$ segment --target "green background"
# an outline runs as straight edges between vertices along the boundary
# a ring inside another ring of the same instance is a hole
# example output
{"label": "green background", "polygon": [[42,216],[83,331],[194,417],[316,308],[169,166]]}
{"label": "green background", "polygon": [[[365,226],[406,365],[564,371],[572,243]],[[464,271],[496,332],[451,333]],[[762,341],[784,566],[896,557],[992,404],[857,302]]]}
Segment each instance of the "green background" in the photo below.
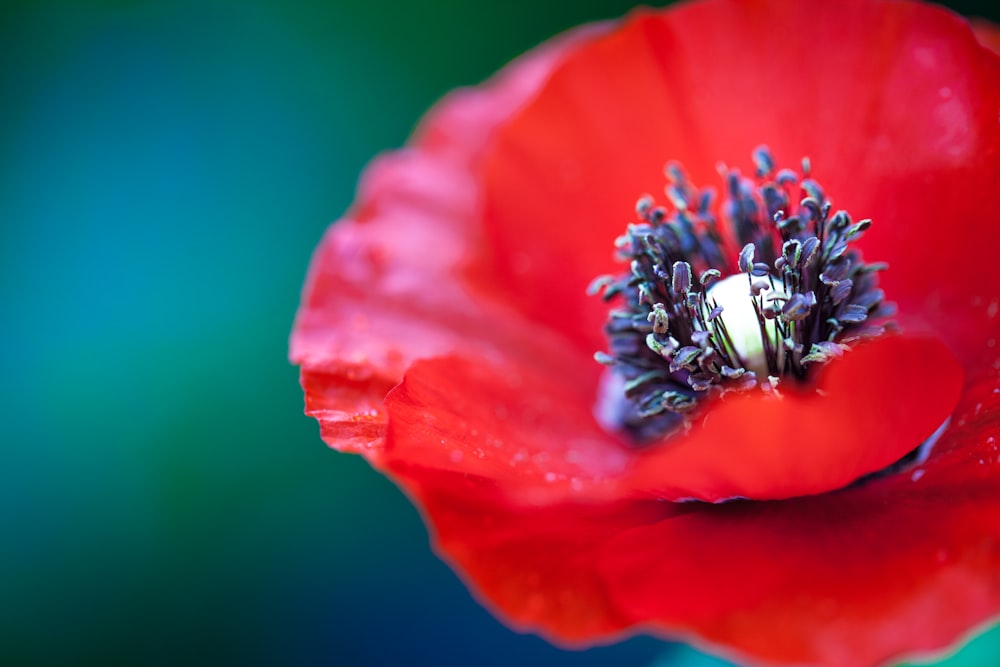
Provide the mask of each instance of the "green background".
{"label": "green background", "polygon": [[[5,0],[0,6],[0,567],[0,665],[606,665],[719,665],[695,652],[646,638],[585,652],[561,652],[536,637],[512,634],[477,605],[449,570],[431,555],[419,516],[398,491],[357,457],[334,454],[320,442],[316,423],[304,417],[296,370],[286,362],[287,338],[309,256],[327,225],[349,205],[358,173],[375,153],[401,145],[422,113],[447,90],[483,79],[515,55],[575,23],[624,14],[628,2],[440,2],[120,1],[65,2]],[[951,664],[1000,663],[1000,633],[994,632],[965,649]]]}

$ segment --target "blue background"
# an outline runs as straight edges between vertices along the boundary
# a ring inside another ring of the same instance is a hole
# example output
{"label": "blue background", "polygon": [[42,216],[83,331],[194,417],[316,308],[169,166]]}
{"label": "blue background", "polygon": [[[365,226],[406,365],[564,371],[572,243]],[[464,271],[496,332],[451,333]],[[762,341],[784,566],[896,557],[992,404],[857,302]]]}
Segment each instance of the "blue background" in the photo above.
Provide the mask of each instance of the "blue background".
{"label": "blue background", "polygon": [[[646,638],[585,652],[561,652],[536,637],[512,634],[477,605],[449,570],[431,555],[419,516],[398,491],[357,457],[334,454],[320,442],[316,423],[304,417],[296,370],[286,362],[286,343],[308,259],[326,226],[349,205],[358,174],[373,154],[401,145],[422,113],[448,89],[478,82],[519,53],[575,23],[624,14],[627,2],[417,2],[117,1],[5,1],[0,9],[0,520],[0,665],[537,665],[719,665],[695,652]],[[949,664],[1000,663],[1000,632],[973,643]]]}

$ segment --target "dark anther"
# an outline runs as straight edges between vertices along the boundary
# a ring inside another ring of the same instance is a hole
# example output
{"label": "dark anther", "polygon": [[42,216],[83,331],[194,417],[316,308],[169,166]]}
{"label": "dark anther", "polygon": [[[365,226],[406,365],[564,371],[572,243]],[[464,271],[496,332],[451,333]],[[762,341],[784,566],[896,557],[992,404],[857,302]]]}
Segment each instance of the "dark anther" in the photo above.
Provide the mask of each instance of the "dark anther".
{"label": "dark anther", "polygon": [[691,285],[691,266],[686,262],[678,261],[673,264],[673,277],[672,284],[674,292],[677,296],[685,295],[690,291]]}

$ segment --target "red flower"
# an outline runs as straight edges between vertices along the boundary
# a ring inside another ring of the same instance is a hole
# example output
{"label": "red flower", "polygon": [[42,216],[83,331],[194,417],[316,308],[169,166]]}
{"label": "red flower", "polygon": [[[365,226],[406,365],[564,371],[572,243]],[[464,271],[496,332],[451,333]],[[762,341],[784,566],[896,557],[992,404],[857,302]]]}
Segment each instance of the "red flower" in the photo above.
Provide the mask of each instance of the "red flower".
{"label": "red flower", "polygon": [[[904,655],[941,649],[1000,612],[1000,202],[1000,62],[959,18],[932,6],[903,2],[745,2],[708,0],[572,32],[523,57],[481,88],[456,92],[431,111],[407,149],[377,159],[363,178],[355,208],[328,232],[313,261],[292,339],[292,359],[301,366],[307,406],[331,447],[362,455],[396,481],[424,511],[440,553],[484,600],[512,625],[573,646],[609,640],[631,630],[706,642],[712,650],[770,663],[875,664]],[[881,337],[821,369],[818,393],[790,390],[778,401],[752,391],[711,405],[690,432],[638,450],[600,427],[593,416],[601,369],[590,357],[607,346],[601,331],[608,307],[584,292],[594,275],[618,270],[610,250],[638,195],[662,189],[662,164],[677,158],[696,184],[717,183],[716,161],[742,165],[760,142],[785,161],[808,154],[835,204],[876,221],[859,244],[867,258],[890,263],[880,285],[898,306],[902,336]],[[851,485],[852,480],[896,461],[951,416],[928,460],[908,469]],[[664,502],[689,497],[715,501],[735,496],[758,499],[719,504]]]}

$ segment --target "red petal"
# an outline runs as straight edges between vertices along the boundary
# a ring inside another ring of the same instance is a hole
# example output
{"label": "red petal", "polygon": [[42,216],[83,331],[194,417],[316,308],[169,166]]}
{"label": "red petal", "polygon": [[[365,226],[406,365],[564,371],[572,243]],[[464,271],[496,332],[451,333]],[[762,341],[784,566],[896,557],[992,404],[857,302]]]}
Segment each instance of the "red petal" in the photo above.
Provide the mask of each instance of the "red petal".
{"label": "red petal", "polygon": [[895,462],[929,438],[951,414],[961,391],[962,371],[945,346],[933,340],[887,337],[860,347],[828,366],[818,385],[823,395],[787,389],[779,400],[755,391],[708,405],[705,419],[686,434],[638,451],[601,430],[591,412],[596,374],[553,374],[550,369],[509,359],[503,366],[450,357],[417,362],[385,402],[390,416],[389,458],[413,465],[486,478],[517,503],[551,504],[569,497],[622,499],[635,494],[668,500],[695,499],[716,502],[732,498],[777,499],[820,493],[839,488]]}
{"label": "red petal", "polygon": [[892,484],[873,485],[871,489],[773,504],[742,503],[704,508],[625,534],[610,545],[603,561],[614,600],[638,622],[652,622],[669,633],[693,633],[704,639],[768,661],[851,667],[881,663],[904,652],[939,650],[995,614],[1000,606],[1000,505],[994,476],[990,486],[926,488],[904,477]]}
{"label": "red petal", "polygon": [[489,295],[478,294],[461,279],[466,266],[475,262],[475,248],[480,244],[477,229],[478,185],[475,178],[484,145],[500,122],[533,93],[558,60],[575,43],[597,29],[578,31],[551,43],[512,65],[487,86],[452,94],[423,120],[413,147],[378,159],[365,171],[353,212],[329,230],[313,259],[291,340],[291,360],[301,366],[307,413],[320,420],[323,437],[331,446],[374,456],[380,451],[386,418],[380,403],[387,390],[399,381],[413,359],[461,350],[483,354],[509,345],[510,334],[506,322],[517,328],[521,319],[506,306],[491,305]]}
{"label": "red petal", "polygon": [[617,611],[598,565],[600,552],[609,539],[625,529],[660,518],[663,509],[654,503],[640,504],[635,503],[563,505],[538,508],[509,506],[490,481],[478,477],[408,468],[402,461],[395,466],[396,478],[426,515],[437,553],[455,568],[481,600],[518,630],[540,632],[553,641],[591,644],[614,635],[635,622]]}
{"label": "red petal", "polygon": [[695,499],[713,502],[739,497],[761,500],[787,498],[835,490],[895,462],[931,436],[944,423],[956,405],[962,388],[962,370],[945,346],[936,340],[884,337],[856,349],[824,368],[816,391],[785,390],[781,399],[771,399],[755,391],[706,406],[706,418],[688,434],[642,451],[625,484],[654,497],[670,499]]}
{"label": "red petal", "polygon": [[407,373],[404,380],[385,400],[391,418],[387,448],[388,465],[400,464],[484,478],[502,494],[525,504],[551,504],[566,496],[595,497],[612,493],[610,482],[623,473],[630,459],[626,445],[602,431],[589,411],[598,368],[591,360],[577,358],[578,372],[575,376],[554,374],[544,369],[510,360],[501,366],[454,357],[445,357],[417,362]]}
{"label": "red petal", "polygon": [[835,204],[876,222],[861,243],[870,261],[888,261],[892,267],[883,281],[889,298],[898,302],[907,326],[939,332],[970,368],[996,326],[1000,287],[1000,237],[993,228],[1000,217],[1000,198],[988,196],[1000,178],[1000,60],[982,49],[963,20],[933,5],[887,2],[790,3],[777,0],[750,3],[721,1],[684,4],[664,13],[638,13],[619,30],[578,49],[523,111],[502,129],[485,166],[486,213],[495,256],[492,268],[530,316],[553,327],[575,327],[593,348],[605,310],[582,292],[591,277],[614,270],[609,243],[629,219],[637,196],[662,190],[661,166],[669,159],[682,160],[696,184],[715,185],[714,161],[747,166],[752,147],[767,142],[780,160],[793,161],[808,154]]}
{"label": "red petal", "polygon": [[737,648],[740,653],[767,661],[846,666],[881,663],[904,654],[940,650],[1000,611],[1000,459],[997,442],[1000,419],[1000,394],[996,380],[973,389],[978,413],[946,434],[932,458],[918,468],[840,492],[775,503],[735,503],[717,506],[695,505],[689,513],[627,532],[611,543],[602,564],[615,600],[638,623],[650,623],[669,633],[690,633],[716,644]]}
{"label": "red petal", "polygon": [[436,471],[401,459],[392,464],[396,478],[425,510],[438,549],[485,602],[519,629],[538,631],[555,640],[571,643],[602,641],[625,629],[651,631],[673,638],[709,642],[708,648],[749,661],[855,667],[942,649],[1000,612],[1000,384],[995,377],[970,387],[955,422],[928,461],[918,467],[839,492],[778,502],[738,502],[716,505],[638,501],[606,504],[571,503],[535,507],[515,506],[493,480],[456,471]]}

